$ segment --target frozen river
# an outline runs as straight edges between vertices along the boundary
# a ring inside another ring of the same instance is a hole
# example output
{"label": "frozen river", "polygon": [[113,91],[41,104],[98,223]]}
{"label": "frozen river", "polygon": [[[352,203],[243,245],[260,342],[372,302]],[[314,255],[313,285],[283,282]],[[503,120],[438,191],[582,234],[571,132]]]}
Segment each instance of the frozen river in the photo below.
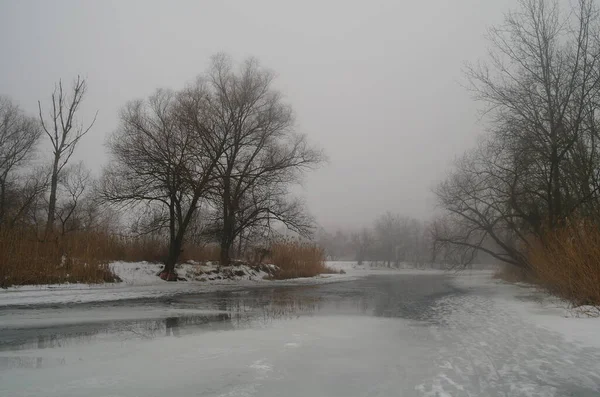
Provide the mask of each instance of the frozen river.
{"label": "frozen river", "polygon": [[162,298],[61,306],[9,307],[0,309],[0,396],[392,396],[600,396],[600,350],[564,339],[560,335],[536,326],[492,294],[489,289],[465,288],[446,275],[407,275],[371,276],[352,281],[309,286],[276,287],[261,285],[237,291],[185,294]]}

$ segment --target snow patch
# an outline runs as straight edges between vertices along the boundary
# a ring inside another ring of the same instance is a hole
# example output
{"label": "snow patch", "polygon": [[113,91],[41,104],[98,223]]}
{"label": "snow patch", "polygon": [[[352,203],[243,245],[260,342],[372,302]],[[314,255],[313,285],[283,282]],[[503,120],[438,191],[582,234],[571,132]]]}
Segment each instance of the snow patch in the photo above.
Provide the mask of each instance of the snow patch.
{"label": "snow patch", "polygon": [[[176,271],[179,277],[185,279],[180,281],[199,281],[203,282],[207,281],[226,280],[261,280],[266,278],[273,274],[277,269],[276,267],[264,265],[254,266],[243,264],[233,264],[229,266],[220,267],[210,262],[202,263],[192,261],[176,265]],[[114,262],[110,264],[112,270],[124,283],[132,285],[145,285],[160,284],[162,281],[158,275],[163,266],[162,264],[143,262]]]}

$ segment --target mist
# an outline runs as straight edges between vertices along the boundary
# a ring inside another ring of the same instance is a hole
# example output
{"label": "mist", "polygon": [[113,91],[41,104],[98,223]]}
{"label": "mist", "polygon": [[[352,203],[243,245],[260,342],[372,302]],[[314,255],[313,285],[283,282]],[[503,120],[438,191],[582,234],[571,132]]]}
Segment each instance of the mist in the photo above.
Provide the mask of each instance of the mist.
{"label": "mist", "polygon": [[119,109],[129,100],[145,97],[160,87],[179,89],[204,71],[212,54],[224,51],[239,61],[251,55],[278,74],[275,84],[295,110],[296,128],[325,150],[329,162],[307,176],[300,192],[318,223],[325,228],[354,228],[368,223],[387,210],[424,220],[435,208],[431,190],[459,154],[472,145],[482,129],[476,106],[461,83],[463,62],[479,60],[487,52],[484,34],[488,26],[498,23],[515,1],[482,2],[474,0],[452,2],[439,0],[431,2],[350,2],[342,1],[287,3],[276,1],[237,2],[229,1],[183,1],[172,3],[156,1],[110,1],[94,2],[62,1],[2,2],[0,6],[0,46],[2,53],[0,92],[16,101],[28,113],[37,114],[37,100],[47,105],[55,83],[60,79],[68,83],[79,74],[88,80],[89,90],[79,118],[89,121],[98,110],[98,119],[91,132],[81,142],[74,158],[83,159],[96,175],[107,160],[104,145],[107,135],[116,129]]}

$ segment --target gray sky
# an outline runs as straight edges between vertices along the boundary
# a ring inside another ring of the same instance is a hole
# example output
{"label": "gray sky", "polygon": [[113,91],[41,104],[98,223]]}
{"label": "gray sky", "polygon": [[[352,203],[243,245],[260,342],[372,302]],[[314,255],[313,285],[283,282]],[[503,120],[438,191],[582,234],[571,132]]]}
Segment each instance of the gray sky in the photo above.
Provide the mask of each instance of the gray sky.
{"label": "gray sky", "polygon": [[211,55],[222,50],[239,60],[251,55],[278,73],[277,84],[296,111],[299,131],[308,133],[312,141],[325,149],[331,162],[308,177],[302,193],[320,224],[328,228],[351,227],[369,223],[386,210],[425,219],[433,208],[432,187],[442,178],[453,159],[473,144],[480,129],[475,104],[460,85],[462,62],[485,57],[487,47],[483,37],[486,27],[501,22],[503,13],[514,6],[516,0],[488,1],[477,0],[311,1],[254,0],[250,1],[60,1],[0,0],[0,95],[10,96],[29,112],[37,111],[37,99],[47,104],[55,81],[61,78],[69,83],[79,73],[88,79],[89,88],[81,119],[90,120],[98,109],[98,122],[81,143],[76,157],[97,171],[107,159],[103,147],[106,136],[116,128],[118,109],[128,100],[145,97],[159,87],[179,88],[205,70]]}

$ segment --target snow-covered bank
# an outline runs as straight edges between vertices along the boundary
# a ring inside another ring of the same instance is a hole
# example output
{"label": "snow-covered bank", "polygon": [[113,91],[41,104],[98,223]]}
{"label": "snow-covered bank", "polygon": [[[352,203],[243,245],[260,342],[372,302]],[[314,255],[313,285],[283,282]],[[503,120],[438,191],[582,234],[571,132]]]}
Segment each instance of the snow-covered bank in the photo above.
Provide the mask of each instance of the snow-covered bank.
{"label": "snow-covered bank", "polygon": [[447,396],[592,396],[600,395],[600,318],[574,318],[561,302],[527,285],[514,285],[491,279],[490,275],[479,272],[465,272],[456,276],[452,282],[465,293],[440,299],[433,310],[441,321],[440,325],[431,328],[432,335],[440,346],[433,365],[437,374],[415,388],[424,396],[430,397]]}
{"label": "snow-covered bank", "polygon": [[[259,281],[270,277],[277,268],[272,265],[249,266],[244,264],[236,264],[219,268],[219,267],[211,263],[198,263],[190,262],[177,265],[176,270],[179,277],[184,281],[193,281],[206,282],[222,280],[240,281],[241,280],[252,280]],[[128,262],[115,262],[110,264],[111,269],[124,283],[132,285],[145,285],[160,284],[161,280],[157,275],[163,267],[162,264],[143,262],[134,263]]]}
{"label": "snow-covered bank", "polygon": [[179,265],[177,270],[179,275],[188,281],[166,282],[156,275],[162,267],[160,264],[141,262],[114,262],[110,265],[122,282],[118,283],[92,284],[28,285],[0,290],[0,307],[23,305],[40,305],[100,302],[131,299],[156,298],[186,293],[200,293],[240,289],[263,285],[309,285],[352,280],[374,274],[438,274],[443,272],[438,270],[386,269],[357,266],[355,262],[327,262],[327,266],[339,271],[343,270],[343,274],[324,274],[316,277],[281,280],[266,280],[269,275],[268,269],[253,268],[245,265],[222,268],[218,272],[215,266],[190,263]]}
{"label": "snow-covered bank", "polygon": [[525,321],[543,329],[561,334],[566,341],[600,348],[600,317],[591,317],[587,314],[597,315],[596,309],[586,307],[574,308],[567,302],[541,291],[534,286],[524,283],[512,284],[502,281],[493,279],[490,275],[482,272],[464,273],[457,275],[454,280],[455,284],[472,294],[489,296],[502,310],[509,311],[516,314]]}
{"label": "snow-covered bank", "polygon": [[265,280],[270,275],[267,271],[247,266],[239,266],[223,267],[217,271],[215,267],[210,265],[190,264],[179,265],[177,270],[180,276],[188,281],[168,282],[163,280],[155,274],[163,267],[159,264],[143,262],[130,263],[126,262],[116,262],[110,265],[114,272],[122,281],[118,283],[92,284],[30,285],[16,287],[0,290],[0,307],[23,305],[41,305],[100,302],[133,299],[155,298],[187,293],[199,293],[240,289],[260,285],[283,285],[316,284],[356,279],[348,274],[341,274],[321,275],[316,277],[288,280]]}

